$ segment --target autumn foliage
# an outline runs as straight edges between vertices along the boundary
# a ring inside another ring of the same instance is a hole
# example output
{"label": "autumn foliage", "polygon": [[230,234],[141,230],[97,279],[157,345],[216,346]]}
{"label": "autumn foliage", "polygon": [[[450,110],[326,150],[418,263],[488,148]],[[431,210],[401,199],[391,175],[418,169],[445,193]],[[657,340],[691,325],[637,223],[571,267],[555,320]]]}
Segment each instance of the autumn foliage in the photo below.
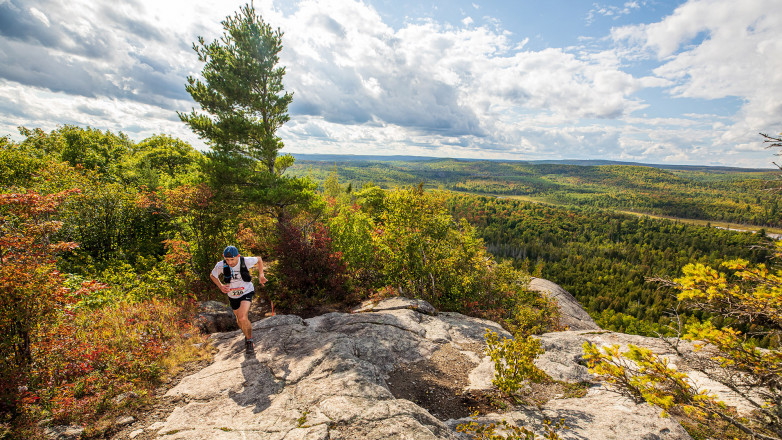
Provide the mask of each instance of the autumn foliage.
{"label": "autumn foliage", "polygon": [[33,193],[0,194],[0,304],[0,363],[0,409],[6,414],[12,414],[18,411],[19,402],[17,388],[25,386],[30,380],[30,369],[34,361],[32,348],[39,339],[41,328],[51,316],[56,316],[65,307],[75,301],[71,291],[62,286],[62,278],[55,265],[57,253],[75,248],[77,244],[53,241],[51,236],[61,228],[62,223],[51,218],[66,197],[75,191],[67,191],[49,195]]}
{"label": "autumn foliage", "polygon": [[[76,243],[56,241],[55,237],[63,223],[53,219],[67,197],[78,191],[72,190],[47,195],[33,192],[0,194],[0,370],[0,433],[24,437],[34,436],[34,431],[26,431],[26,423],[49,417],[56,422],[81,424],[96,420],[118,404],[113,399],[124,393],[139,397],[145,395],[149,387],[170,371],[167,359],[181,354],[183,340],[197,336],[197,331],[189,322],[187,305],[154,299],[132,303],[121,302],[95,310],[85,306],[92,299],[110,286],[91,280],[73,283],[57,270],[58,255],[76,248]],[[198,353],[186,353],[184,357],[198,357]],[[178,249],[178,243],[171,243],[172,249]]]}

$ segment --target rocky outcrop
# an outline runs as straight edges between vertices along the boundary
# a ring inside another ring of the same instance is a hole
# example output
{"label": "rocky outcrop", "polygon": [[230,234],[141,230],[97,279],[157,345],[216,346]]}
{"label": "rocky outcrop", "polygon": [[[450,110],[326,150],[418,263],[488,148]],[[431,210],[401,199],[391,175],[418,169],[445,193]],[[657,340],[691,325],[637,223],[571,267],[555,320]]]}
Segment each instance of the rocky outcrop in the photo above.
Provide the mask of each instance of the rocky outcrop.
{"label": "rocky outcrop", "polygon": [[740,398],[728,388],[704,373],[691,369],[695,351],[692,341],[678,341],[678,349],[684,356],[680,355],[674,346],[659,338],[641,336],[605,331],[564,331],[544,334],[540,337],[545,353],[536,359],[535,364],[546,371],[553,379],[571,382],[591,381],[593,378],[582,361],[583,346],[585,342],[601,347],[619,345],[621,351],[625,351],[630,344],[646,348],[667,360],[669,364],[681,371],[686,372],[697,388],[708,390],[727,405],[735,408],[741,413],[747,413],[755,409],[744,400]]}
{"label": "rocky outcrop", "polygon": [[536,291],[542,293],[556,301],[560,309],[561,315],[560,320],[560,324],[569,330],[599,330],[600,328],[572,295],[560,286],[548,280],[540,278],[533,277],[529,284],[529,290]]}
{"label": "rocky outcrop", "polygon": [[204,301],[199,304],[199,310],[195,322],[196,326],[200,329],[202,333],[214,333],[232,331],[238,329],[238,325],[234,314],[230,306],[217,301]]}
{"label": "rocky outcrop", "polygon": [[[211,337],[218,351],[211,365],[184,379],[166,394],[170,403],[177,406],[164,422],[145,427],[142,436],[134,424],[134,437],[164,440],[197,439],[331,440],[350,439],[466,439],[454,429],[470,412],[470,392],[491,387],[493,372],[489,358],[483,355],[485,329],[509,336],[497,323],[452,313],[438,313],[425,302],[394,298],[362,307],[362,313],[331,313],[310,319],[281,315],[266,318],[253,324],[256,352],[254,356],[244,356],[241,332],[219,333]],[[689,439],[685,431],[670,418],[662,418],[656,408],[631,402],[595,383],[584,398],[555,398],[539,408],[482,416],[482,420],[503,420],[519,422],[542,433],[543,420],[564,418],[570,429],[561,434],[564,439]],[[591,379],[580,361],[580,345],[585,340],[609,343],[613,337],[609,332],[570,332],[542,335],[546,351],[537,364],[557,379],[576,381]]]}

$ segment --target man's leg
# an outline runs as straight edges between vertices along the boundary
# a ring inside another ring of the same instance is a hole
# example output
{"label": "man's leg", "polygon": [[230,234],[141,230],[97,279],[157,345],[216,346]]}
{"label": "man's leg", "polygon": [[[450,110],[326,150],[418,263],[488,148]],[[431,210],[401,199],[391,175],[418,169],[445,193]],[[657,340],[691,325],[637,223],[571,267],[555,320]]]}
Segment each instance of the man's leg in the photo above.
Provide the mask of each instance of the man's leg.
{"label": "man's leg", "polygon": [[252,326],[249,320],[248,315],[251,303],[251,301],[247,300],[243,300],[240,304],[239,308],[234,311],[238,325],[244,334],[246,340],[252,340]]}

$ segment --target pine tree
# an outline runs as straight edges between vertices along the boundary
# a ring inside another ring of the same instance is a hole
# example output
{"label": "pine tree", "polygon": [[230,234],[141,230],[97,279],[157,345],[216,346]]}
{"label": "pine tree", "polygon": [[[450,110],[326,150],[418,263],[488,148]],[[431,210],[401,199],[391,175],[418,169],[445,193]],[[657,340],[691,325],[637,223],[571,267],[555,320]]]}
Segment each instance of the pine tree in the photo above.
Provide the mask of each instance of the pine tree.
{"label": "pine tree", "polygon": [[315,184],[308,179],[283,176],[284,171],[294,163],[294,157],[288,154],[277,156],[284,143],[275,133],[289,119],[288,106],[292,100],[292,94],[285,91],[282,80],[286,69],[279,65],[279,54],[282,49],[282,33],[280,29],[273,30],[257,13],[250,3],[222,22],[224,32],[221,38],[207,44],[202,36],[192,45],[200,60],[205,63],[201,75],[204,81],[188,76],[186,89],[205,112],[178,113],[180,119],[202,138],[207,140],[212,150],[206,170],[212,184],[226,200],[236,196],[269,208],[278,219],[283,219],[288,206],[306,207],[313,202]]}
{"label": "pine tree", "polygon": [[200,61],[205,63],[201,73],[204,81],[188,76],[186,89],[205,113],[197,113],[194,108],[190,114],[178,113],[180,119],[202,138],[206,139],[215,153],[234,157],[243,156],[261,162],[263,171],[280,174],[281,170],[275,170],[276,156],[284,144],[275,132],[290,119],[287,110],[293,95],[285,91],[282,81],[286,67],[278,66],[283,34],[280,29],[274,30],[256,12],[252,4],[241,7],[239,11],[222,22],[224,33],[221,38],[208,44],[201,36],[193,46]]}

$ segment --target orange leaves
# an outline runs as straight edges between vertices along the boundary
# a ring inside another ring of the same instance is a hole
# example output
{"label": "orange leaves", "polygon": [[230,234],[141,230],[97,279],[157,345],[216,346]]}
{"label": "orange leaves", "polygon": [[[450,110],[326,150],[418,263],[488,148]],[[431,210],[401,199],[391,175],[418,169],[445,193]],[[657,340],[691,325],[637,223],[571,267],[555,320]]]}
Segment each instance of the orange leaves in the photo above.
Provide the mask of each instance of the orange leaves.
{"label": "orange leaves", "polygon": [[212,203],[213,199],[216,195],[215,191],[204,184],[194,186],[190,185],[182,185],[175,188],[164,191],[159,195],[165,207],[174,215],[184,215],[189,213],[194,210],[206,208]]}
{"label": "orange leaves", "polygon": [[164,257],[165,261],[175,266],[182,266],[190,263],[191,257],[192,257],[189,243],[183,240],[163,240],[167,250],[166,254]]}
{"label": "orange leaves", "polygon": [[9,206],[11,213],[24,218],[35,217],[42,214],[52,213],[58,210],[63,201],[72,194],[79,193],[80,189],[71,189],[52,194],[39,194],[34,192],[20,193],[0,194],[0,206]]}

